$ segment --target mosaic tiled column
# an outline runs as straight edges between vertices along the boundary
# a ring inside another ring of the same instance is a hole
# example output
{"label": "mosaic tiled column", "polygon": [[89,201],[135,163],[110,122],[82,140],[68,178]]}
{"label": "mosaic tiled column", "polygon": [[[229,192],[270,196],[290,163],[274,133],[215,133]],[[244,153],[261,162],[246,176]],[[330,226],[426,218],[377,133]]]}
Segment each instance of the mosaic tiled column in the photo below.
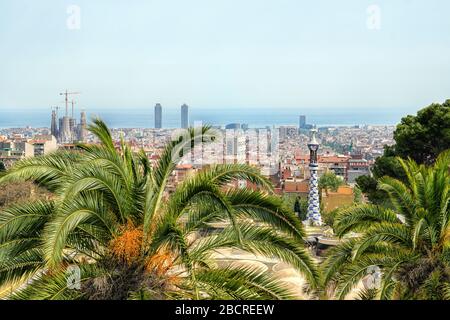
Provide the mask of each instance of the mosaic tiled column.
{"label": "mosaic tiled column", "polygon": [[308,203],[308,208],[307,217],[309,222],[314,225],[321,225],[322,221],[320,211],[319,191],[318,184],[317,164],[313,164],[309,166],[310,172],[309,188]]}
{"label": "mosaic tiled column", "polygon": [[308,144],[308,148],[310,151],[310,162],[309,166],[310,172],[309,188],[308,205],[307,219],[310,224],[315,225],[321,225],[322,223],[320,212],[320,203],[318,183],[318,154],[319,144],[316,137],[317,131],[316,129],[311,130],[312,136],[310,141]]}

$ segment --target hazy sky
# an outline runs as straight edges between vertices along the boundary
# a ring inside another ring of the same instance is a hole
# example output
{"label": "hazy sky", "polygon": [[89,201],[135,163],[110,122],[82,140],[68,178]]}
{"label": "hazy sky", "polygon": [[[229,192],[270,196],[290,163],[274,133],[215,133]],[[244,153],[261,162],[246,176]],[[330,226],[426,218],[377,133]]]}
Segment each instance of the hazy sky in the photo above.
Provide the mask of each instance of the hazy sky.
{"label": "hazy sky", "polygon": [[[29,108],[55,105],[63,101],[57,94],[65,89],[81,91],[80,102],[87,107],[106,108],[132,107],[147,108],[159,102],[165,107],[178,107],[184,102],[200,108],[244,107],[249,108],[404,108],[415,109],[450,97],[450,1],[446,0],[307,0],[70,0],[0,0],[0,108]],[[68,5],[77,5],[81,9],[79,29],[73,29],[73,19],[67,20],[76,16],[67,13]],[[374,3],[380,8],[380,24],[366,24],[372,16],[367,10]]]}

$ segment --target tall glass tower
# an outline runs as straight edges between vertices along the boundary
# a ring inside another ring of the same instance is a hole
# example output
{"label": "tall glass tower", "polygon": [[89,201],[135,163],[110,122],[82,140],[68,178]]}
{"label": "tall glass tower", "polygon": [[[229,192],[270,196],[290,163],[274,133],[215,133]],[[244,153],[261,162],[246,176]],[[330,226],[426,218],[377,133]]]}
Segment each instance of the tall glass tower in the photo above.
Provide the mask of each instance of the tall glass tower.
{"label": "tall glass tower", "polygon": [[154,108],[154,114],[155,128],[158,129],[162,128],[162,108],[161,104],[157,103]]}
{"label": "tall glass tower", "polygon": [[181,128],[183,128],[185,129],[189,127],[189,122],[188,105],[184,104],[181,107]]}
{"label": "tall glass tower", "polygon": [[308,147],[310,151],[310,162],[309,166],[310,174],[309,187],[308,204],[307,221],[312,225],[321,225],[322,221],[320,211],[320,206],[318,182],[318,157],[317,155],[319,147],[319,144],[316,137],[317,130],[312,128],[311,132],[312,136],[310,142],[308,143]]}
{"label": "tall glass tower", "polygon": [[301,129],[305,129],[306,127],[306,116],[304,115],[300,115],[299,118],[299,130]]}

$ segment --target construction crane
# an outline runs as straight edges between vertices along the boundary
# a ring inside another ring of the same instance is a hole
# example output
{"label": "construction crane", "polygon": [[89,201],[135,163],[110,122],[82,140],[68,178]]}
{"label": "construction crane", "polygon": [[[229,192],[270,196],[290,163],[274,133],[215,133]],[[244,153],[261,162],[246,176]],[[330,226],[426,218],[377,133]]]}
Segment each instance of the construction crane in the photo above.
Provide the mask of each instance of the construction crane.
{"label": "construction crane", "polygon": [[[66,114],[64,115],[68,116],[68,107],[69,99],[69,95],[73,95],[82,94],[79,92],[68,92],[68,90],[64,91],[66,92],[60,93],[60,95],[64,95],[65,97],[65,108]],[[73,108],[73,102],[72,104],[72,110]]]}

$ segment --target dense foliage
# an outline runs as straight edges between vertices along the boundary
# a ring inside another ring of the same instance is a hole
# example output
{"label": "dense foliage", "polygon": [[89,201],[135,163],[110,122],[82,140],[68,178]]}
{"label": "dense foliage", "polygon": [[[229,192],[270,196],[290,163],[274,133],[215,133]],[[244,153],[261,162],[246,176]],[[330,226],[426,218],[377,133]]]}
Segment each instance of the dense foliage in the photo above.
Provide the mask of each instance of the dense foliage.
{"label": "dense foliage", "polygon": [[336,176],[334,172],[330,171],[323,174],[319,179],[319,189],[322,190],[330,190],[336,192],[340,186],[344,184],[343,178]]}
{"label": "dense foliage", "polygon": [[411,158],[420,164],[432,164],[440,153],[450,148],[450,100],[442,104],[433,104],[419,111],[416,116],[410,115],[403,118],[394,131],[395,146],[385,146],[383,156],[377,158],[372,169],[373,177],[359,177],[356,182],[361,189],[368,197],[371,202],[375,204],[381,204],[386,197],[385,193],[376,188],[377,183],[377,179],[387,176],[398,179],[402,181],[406,181],[406,177],[398,160],[398,157],[405,159]]}
{"label": "dense foliage", "polygon": [[379,178],[379,188],[388,194],[390,205],[380,206],[369,204],[364,204],[343,210],[335,216],[334,229],[338,236],[344,239],[343,243],[332,249],[323,265],[324,278],[327,286],[334,289],[336,297],[343,298],[368,274],[369,268],[377,267],[382,270],[382,280],[379,287],[371,288],[371,296],[383,299],[450,299],[450,175],[449,171],[450,159],[450,150],[441,154],[433,166],[418,165],[414,161],[398,159],[407,178],[405,182],[389,177]]}
{"label": "dense foliage", "polygon": [[439,154],[445,150],[450,149],[450,99],[442,104],[435,103],[419,111],[416,116],[409,115],[403,118],[394,133],[394,138],[396,142],[395,150],[397,155],[403,158],[411,158],[420,164],[432,164],[437,158]]}
{"label": "dense foliage", "polygon": [[[32,181],[52,192],[52,199],[15,204],[0,211],[0,293],[16,299],[163,299],[167,298],[208,299],[283,299],[293,297],[292,292],[272,276],[252,267],[238,268],[219,262],[216,258],[221,249],[240,249],[256,255],[279,259],[291,265],[305,276],[310,286],[315,287],[318,282],[318,273],[313,262],[303,246],[304,229],[292,210],[284,205],[281,199],[272,195],[272,185],[255,168],[244,165],[213,165],[184,180],[170,196],[165,190],[178,161],[188,154],[189,147],[196,141],[207,143],[215,138],[214,132],[207,126],[198,130],[190,129],[168,144],[156,165],[152,166],[144,152],[136,154],[122,141],[118,147],[114,144],[109,130],[102,121],[96,119],[89,129],[101,142],[97,145],[80,145],[82,152],[58,152],[45,156],[22,160],[0,177],[0,184],[25,180]],[[69,267],[80,271],[79,291],[67,285]],[[261,190],[255,191],[234,188],[232,182],[241,179],[248,180]]]}
{"label": "dense foliage", "polygon": [[305,221],[307,218],[308,201],[307,198],[297,197],[296,198],[294,204],[294,211],[297,215],[301,221]]}
{"label": "dense foliage", "polygon": [[356,184],[357,188],[361,190],[366,196],[368,200],[373,204],[382,204],[386,202],[387,196],[384,191],[378,189],[378,184],[377,180],[373,177],[365,175],[356,178]]}

